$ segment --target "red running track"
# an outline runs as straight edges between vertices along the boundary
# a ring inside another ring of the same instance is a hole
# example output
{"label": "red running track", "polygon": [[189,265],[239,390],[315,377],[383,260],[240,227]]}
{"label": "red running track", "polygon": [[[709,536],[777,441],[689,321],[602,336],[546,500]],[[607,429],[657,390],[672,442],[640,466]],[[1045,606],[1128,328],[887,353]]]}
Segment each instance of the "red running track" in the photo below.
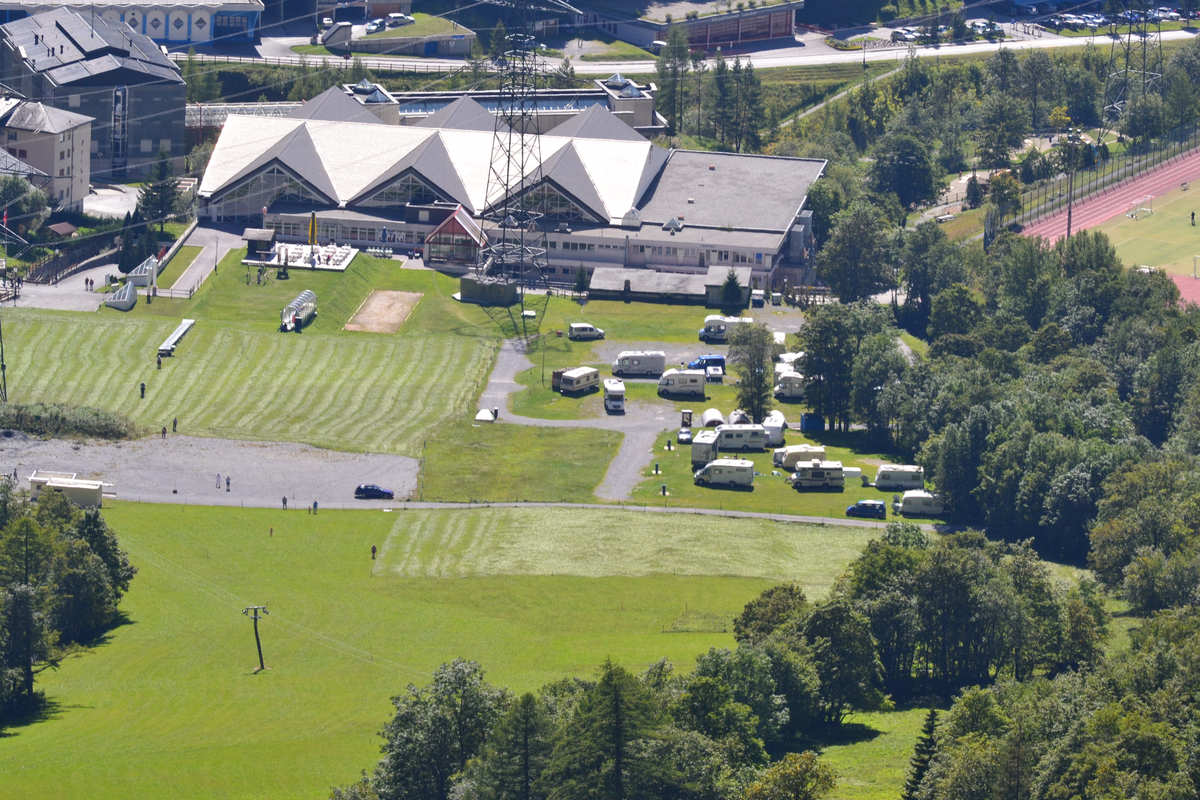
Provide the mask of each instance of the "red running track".
{"label": "red running track", "polygon": [[[1133,202],[1148,195],[1158,196],[1176,188],[1182,183],[1200,179],[1200,149],[1192,151],[1140,176],[1122,183],[1110,190],[1074,204],[1072,219],[1072,231],[1078,231],[1094,227],[1128,210]],[[1023,230],[1025,236],[1041,236],[1053,243],[1066,234],[1067,214],[1065,210],[1038,220]]]}

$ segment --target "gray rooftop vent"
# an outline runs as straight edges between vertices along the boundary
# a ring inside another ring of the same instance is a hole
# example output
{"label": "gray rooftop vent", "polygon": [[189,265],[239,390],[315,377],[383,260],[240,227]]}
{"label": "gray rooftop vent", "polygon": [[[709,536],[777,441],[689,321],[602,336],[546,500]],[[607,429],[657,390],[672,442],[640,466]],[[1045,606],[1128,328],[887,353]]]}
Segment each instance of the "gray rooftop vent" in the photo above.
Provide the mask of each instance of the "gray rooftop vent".
{"label": "gray rooftop vent", "polygon": [[662,225],[662,230],[676,233],[682,230],[684,226],[684,224],[681,218],[676,216],[672,218]]}
{"label": "gray rooftop vent", "polygon": [[640,89],[630,81],[625,87],[621,89],[619,93],[621,97],[628,98],[634,98],[641,97],[642,93]]}
{"label": "gray rooftop vent", "polygon": [[376,88],[374,84],[365,78],[364,78],[352,87],[352,90],[357,94],[369,94],[375,90]]}
{"label": "gray rooftop vent", "polygon": [[633,83],[633,81],[625,77],[618,72],[612,75],[603,82],[607,87],[615,89],[621,89]]}

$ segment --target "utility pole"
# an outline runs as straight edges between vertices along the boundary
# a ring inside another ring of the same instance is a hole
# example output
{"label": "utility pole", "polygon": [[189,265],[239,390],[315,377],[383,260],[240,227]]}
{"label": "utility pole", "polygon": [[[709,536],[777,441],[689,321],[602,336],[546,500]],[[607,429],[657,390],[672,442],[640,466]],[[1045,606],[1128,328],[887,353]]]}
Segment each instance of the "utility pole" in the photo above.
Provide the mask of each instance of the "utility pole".
{"label": "utility pole", "polygon": [[6,366],[2,328],[2,322],[0,322],[0,402],[7,403]]}
{"label": "utility pole", "polygon": [[261,616],[265,616],[269,614],[268,610],[266,606],[250,606],[242,610],[243,614],[252,617],[254,633],[259,663],[258,672],[265,670],[261,644],[258,628],[258,622]]}

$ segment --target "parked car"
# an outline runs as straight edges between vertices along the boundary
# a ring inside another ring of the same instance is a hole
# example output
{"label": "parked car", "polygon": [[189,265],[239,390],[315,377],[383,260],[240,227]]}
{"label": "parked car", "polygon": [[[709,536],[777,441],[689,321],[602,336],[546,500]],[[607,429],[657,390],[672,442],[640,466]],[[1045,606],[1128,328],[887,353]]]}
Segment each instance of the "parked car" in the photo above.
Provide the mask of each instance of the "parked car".
{"label": "parked car", "polygon": [[572,340],[588,340],[603,339],[605,336],[605,331],[594,326],[588,323],[570,323],[568,330],[568,338]]}
{"label": "parked car", "polygon": [[384,30],[386,26],[385,20],[378,18],[367,23],[366,28],[366,33],[369,34],[378,32]]}
{"label": "parked car", "polygon": [[860,517],[886,519],[886,505],[883,500],[867,499],[857,501],[857,502],[846,509],[846,515],[850,517]]}
{"label": "parked car", "polygon": [[681,427],[677,434],[677,442],[681,444],[690,444],[693,438],[692,431],[689,427]]}
{"label": "parked car", "polygon": [[356,487],[354,495],[356,499],[385,499],[389,500],[394,499],[394,492],[374,484],[363,484]]}

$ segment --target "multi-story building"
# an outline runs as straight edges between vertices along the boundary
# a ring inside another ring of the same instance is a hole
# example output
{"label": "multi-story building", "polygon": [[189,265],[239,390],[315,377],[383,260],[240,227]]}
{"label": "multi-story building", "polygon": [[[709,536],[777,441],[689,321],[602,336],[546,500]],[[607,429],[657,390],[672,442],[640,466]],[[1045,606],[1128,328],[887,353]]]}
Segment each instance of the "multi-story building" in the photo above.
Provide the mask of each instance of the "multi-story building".
{"label": "multi-story building", "polygon": [[0,25],[0,68],[9,86],[31,100],[93,118],[90,147],[92,179],[101,182],[144,176],[162,152],[172,159],[186,156],[185,116],[186,88],[179,69],[147,35],[136,32],[125,24],[115,24],[99,16],[93,18],[65,8],[60,8]]}
{"label": "multi-story building", "polygon": [[45,174],[31,181],[46,192],[51,207],[74,210],[80,210],[89,191],[91,171],[90,147],[92,118],[87,116],[14,97],[2,97],[0,101],[0,140],[6,152]]}

